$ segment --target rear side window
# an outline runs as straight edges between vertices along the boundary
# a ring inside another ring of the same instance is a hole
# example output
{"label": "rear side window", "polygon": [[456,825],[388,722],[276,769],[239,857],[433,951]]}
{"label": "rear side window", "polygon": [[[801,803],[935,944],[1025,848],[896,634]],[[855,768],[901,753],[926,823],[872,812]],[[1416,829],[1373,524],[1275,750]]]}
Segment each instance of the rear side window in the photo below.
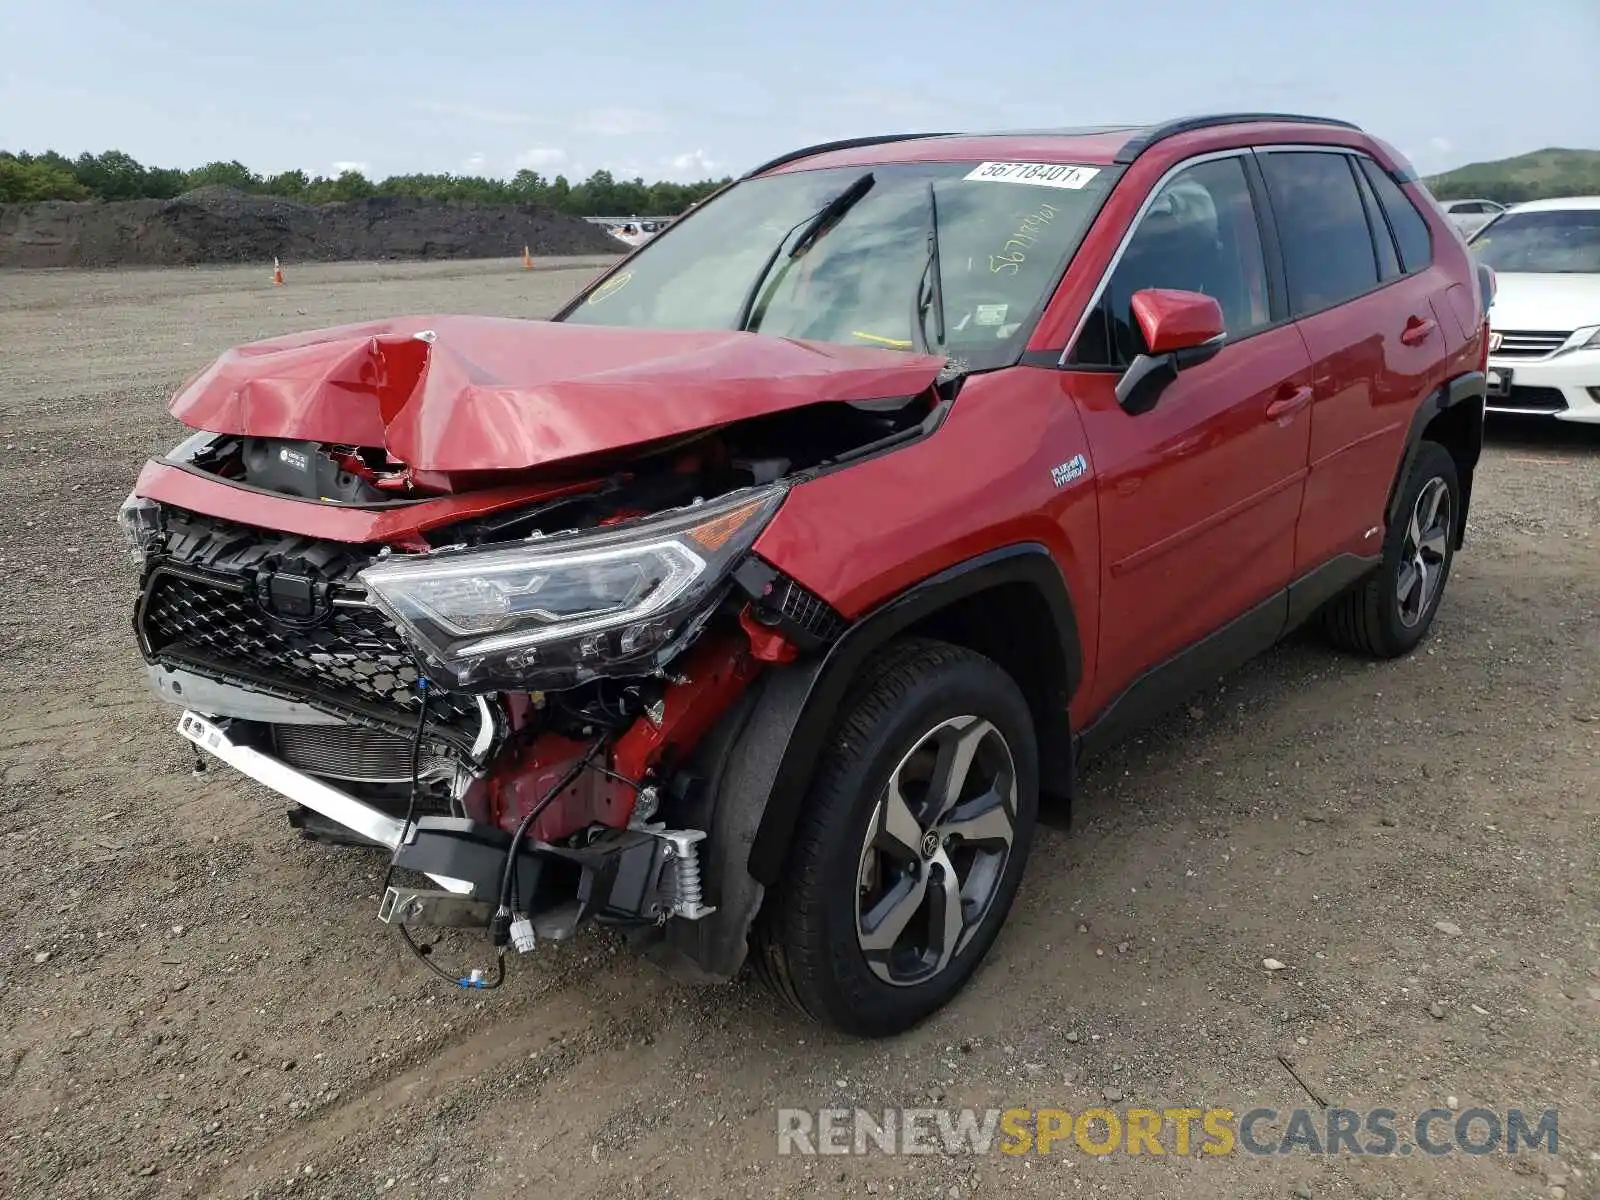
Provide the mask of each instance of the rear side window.
{"label": "rear side window", "polygon": [[[1404,271],[1410,273],[1424,269],[1432,263],[1431,237],[1427,224],[1410,199],[1395,181],[1374,161],[1363,158],[1358,160],[1375,194],[1397,242]],[[1481,205],[1472,211],[1478,212],[1491,211]]]}
{"label": "rear side window", "polygon": [[1302,315],[1328,308],[1376,287],[1379,281],[1374,245],[1362,201],[1348,157],[1337,153],[1311,152],[1270,152],[1260,155],[1278,228],[1293,313]]}
{"label": "rear side window", "polygon": [[1368,182],[1360,170],[1356,168],[1355,175],[1367,213],[1381,280],[1387,282],[1399,277],[1404,273],[1399,258],[1397,248],[1386,217]]}

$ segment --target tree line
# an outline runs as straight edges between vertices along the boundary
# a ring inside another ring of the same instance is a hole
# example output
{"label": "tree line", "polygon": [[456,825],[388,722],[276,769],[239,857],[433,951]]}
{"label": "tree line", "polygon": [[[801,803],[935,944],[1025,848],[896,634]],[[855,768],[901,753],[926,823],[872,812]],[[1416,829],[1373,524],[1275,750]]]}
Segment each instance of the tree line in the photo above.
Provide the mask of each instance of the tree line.
{"label": "tree line", "polygon": [[371,180],[358,170],[346,170],[334,177],[311,176],[297,169],[263,177],[237,161],[214,162],[189,170],[145,166],[124,152],[84,153],[73,160],[53,151],[36,154],[0,150],[0,203],[51,200],[104,200],[169,199],[205,185],[221,185],[252,193],[317,204],[385,196],[402,196],[487,205],[538,205],[579,216],[665,216],[678,214],[728,181],[708,180],[692,183],[616,179],[609,171],[599,170],[580,182],[523,169],[508,179],[466,175],[416,173]]}

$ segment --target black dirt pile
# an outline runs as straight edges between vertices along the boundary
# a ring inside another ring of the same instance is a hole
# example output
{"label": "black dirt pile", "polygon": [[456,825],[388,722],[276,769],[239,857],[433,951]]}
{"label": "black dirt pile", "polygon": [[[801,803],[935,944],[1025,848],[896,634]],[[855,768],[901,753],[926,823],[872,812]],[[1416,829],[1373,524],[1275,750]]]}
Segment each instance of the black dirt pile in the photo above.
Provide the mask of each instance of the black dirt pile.
{"label": "black dirt pile", "polygon": [[477,206],[402,197],[383,197],[317,206],[209,186],[166,201],[62,202],[0,205],[0,267],[36,268],[194,265],[210,263],[325,261],[489,258],[520,255],[525,246],[536,256],[615,254],[626,249],[608,234],[580,218],[537,207]]}

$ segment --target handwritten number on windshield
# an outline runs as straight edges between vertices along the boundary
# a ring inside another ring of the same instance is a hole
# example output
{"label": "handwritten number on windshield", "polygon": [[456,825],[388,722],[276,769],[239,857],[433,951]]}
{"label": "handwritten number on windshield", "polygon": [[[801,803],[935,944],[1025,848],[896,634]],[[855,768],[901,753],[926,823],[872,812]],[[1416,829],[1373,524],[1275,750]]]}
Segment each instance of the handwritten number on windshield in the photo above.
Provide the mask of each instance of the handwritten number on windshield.
{"label": "handwritten number on windshield", "polygon": [[1038,210],[1025,216],[1019,223],[1018,228],[1002,246],[1002,252],[989,258],[991,273],[1016,275],[1026,260],[1026,252],[1057,214],[1057,210],[1051,204],[1040,204]]}

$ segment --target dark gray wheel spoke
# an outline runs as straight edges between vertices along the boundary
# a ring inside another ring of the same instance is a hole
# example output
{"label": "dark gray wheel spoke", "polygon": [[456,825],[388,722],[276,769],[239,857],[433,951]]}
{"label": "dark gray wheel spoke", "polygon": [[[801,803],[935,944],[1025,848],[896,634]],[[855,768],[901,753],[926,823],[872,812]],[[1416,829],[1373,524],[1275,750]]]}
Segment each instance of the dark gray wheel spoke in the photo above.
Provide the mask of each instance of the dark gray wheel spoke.
{"label": "dark gray wheel spoke", "polygon": [[911,811],[899,786],[898,772],[891,779],[884,799],[880,802],[874,821],[874,828],[871,841],[874,847],[899,860],[914,862],[919,860],[923,829]]}
{"label": "dark gray wheel spoke", "polygon": [[872,956],[882,955],[892,949],[925,901],[927,889],[927,872],[920,872],[916,877],[904,877],[896,884],[868,911],[861,915],[859,932],[862,949]]}
{"label": "dark gray wheel spoke", "polygon": [[1003,849],[1010,846],[1013,835],[1013,818],[1006,798],[996,789],[992,788],[981,795],[951,811],[939,825],[939,831],[946,836],[953,835],[965,843],[988,849]]}
{"label": "dark gray wheel spoke", "polygon": [[959,801],[971,773],[975,757],[983,740],[995,731],[994,726],[987,721],[975,717],[962,719],[962,723],[949,723],[939,736],[938,756],[932,781],[929,786],[929,805],[926,819],[929,824],[935,823]]}

